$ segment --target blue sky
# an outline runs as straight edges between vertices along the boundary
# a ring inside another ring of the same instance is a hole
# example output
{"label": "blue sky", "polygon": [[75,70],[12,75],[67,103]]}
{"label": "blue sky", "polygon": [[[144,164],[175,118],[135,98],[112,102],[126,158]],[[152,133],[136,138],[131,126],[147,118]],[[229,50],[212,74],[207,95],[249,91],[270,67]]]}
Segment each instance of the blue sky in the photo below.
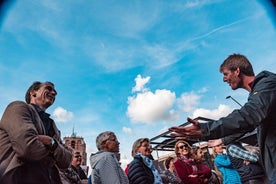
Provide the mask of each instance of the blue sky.
{"label": "blue sky", "polygon": [[171,126],[183,123],[188,116],[193,117],[202,116],[215,119],[226,115],[234,109],[239,107],[236,103],[224,97],[230,95],[243,104],[247,98],[248,93],[242,90],[232,91],[227,84],[222,82],[222,76],[219,72],[219,66],[226,57],[233,53],[245,54],[252,63],[256,73],[266,69],[276,73],[275,57],[276,30],[275,10],[270,1],[260,0],[189,0],[179,1],[153,0],[145,1],[105,0],[101,1],[95,0],[40,1],[26,0],[24,1],[14,1],[7,7],[2,15],[0,26],[0,116],[10,101],[17,100],[24,100],[24,94],[33,81],[51,81],[55,83],[58,94],[55,104],[47,110],[55,120],[63,136],[71,136],[73,125],[78,136],[84,137],[87,147],[88,158],[91,152],[96,152],[95,139],[100,132],[108,130],[114,131],[119,139],[123,162],[126,163],[132,159],[130,154],[132,143],[141,136],[151,138],[165,131]]}

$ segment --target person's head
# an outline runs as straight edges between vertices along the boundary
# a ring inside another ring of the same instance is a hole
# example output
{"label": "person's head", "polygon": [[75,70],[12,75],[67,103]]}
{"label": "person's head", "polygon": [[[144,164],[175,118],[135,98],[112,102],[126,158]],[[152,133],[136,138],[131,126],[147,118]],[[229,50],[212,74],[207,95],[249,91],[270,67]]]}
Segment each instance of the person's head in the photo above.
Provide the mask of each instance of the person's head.
{"label": "person's head", "polygon": [[99,134],[96,139],[96,145],[98,149],[98,150],[102,150],[110,152],[118,153],[119,151],[119,144],[120,144],[116,137],[115,133],[110,131],[106,131]]}
{"label": "person's head", "polygon": [[25,95],[25,99],[26,103],[30,104],[35,104],[45,111],[46,109],[54,103],[57,93],[55,89],[54,84],[51,82],[42,82],[36,81],[29,87]]}
{"label": "person's head", "polygon": [[215,158],[217,154],[223,154],[224,146],[223,144],[220,144],[213,147],[213,155]]}
{"label": "person's head", "polygon": [[195,147],[197,148],[194,148],[195,159],[199,161],[205,160],[204,159],[204,154],[201,148],[199,147]]}
{"label": "person's head", "polygon": [[175,147],[175,153],[177,157],[182,156],[189,158],[191,158],[192,154],[192,149],[188,142],[187,142],[183,140],[180,140],[176,142]]}
{"label": "person's head", "polygon": [[223,75],[223,81],[228,83],[231,87],[234,90],[239,88],[243,88],[245,85],[243,79],[244,76],[250,76],[250,77],[254,76],[254,73],[253,68],[251,64],[247,58],[243,55],[239,54],[233,54],[224,60],[220,67],[220,71]]}
{"label": "person's head", "polygon": [[174,166],[174,158],[170,156],[165,160],[164,164],[166,169],[172,168],[173,170]]}
{"label": "person's head", "polygon": [[79,167],[81,165],[82,159],[81,153],[77,151],[74,151],[73,160],[72,158],[71,165],[73,165],[75,167]]}
{"label": "person's head", "polygon": [[151,152],[150,151],[150,142],[148,138],[141,138],[137,140],[136,140],[133,145],[132,148],[132,156],[134,156],[137,154],[135,153],[140,153],[145,156],[150,156]]}

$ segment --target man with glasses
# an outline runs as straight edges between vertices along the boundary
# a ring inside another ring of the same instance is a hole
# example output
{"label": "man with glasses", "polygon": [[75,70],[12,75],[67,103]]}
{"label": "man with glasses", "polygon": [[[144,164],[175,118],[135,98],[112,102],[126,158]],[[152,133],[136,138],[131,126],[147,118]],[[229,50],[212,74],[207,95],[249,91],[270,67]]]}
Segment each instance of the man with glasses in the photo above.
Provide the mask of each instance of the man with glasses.
{"label": "man with glasses", "polygon": [[79,151],[75,151],[71,164],[71,168],[78,174],[81,180],[86,179],[87,179],[87,177],[85,173],[81,167],[82,157]]}
{"label": "man with glasses", "polygon": [[95,154],[91,154],[90,159],[91,169],[92,167],[91,179],[92,183],[111,184],[129,184],[128,179],[125,173],[121,167],[119,162],[120,158],[119,149],[119,144],[120,144],[116,137],[115,133],[110,131],[106,131],[99,134],[96,139],[96,145],[99,151]]}

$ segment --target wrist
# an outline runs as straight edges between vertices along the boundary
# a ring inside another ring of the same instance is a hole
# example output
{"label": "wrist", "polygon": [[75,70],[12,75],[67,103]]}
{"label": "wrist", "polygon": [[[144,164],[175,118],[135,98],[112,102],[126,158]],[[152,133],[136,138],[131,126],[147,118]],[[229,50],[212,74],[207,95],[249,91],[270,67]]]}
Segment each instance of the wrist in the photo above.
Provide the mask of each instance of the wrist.
{"label": "wrist", "polygon": [[51,138],[51,142],[50,147],[51,151],[53,151],[57,148],[58,144],[56,140],[53,138]]}

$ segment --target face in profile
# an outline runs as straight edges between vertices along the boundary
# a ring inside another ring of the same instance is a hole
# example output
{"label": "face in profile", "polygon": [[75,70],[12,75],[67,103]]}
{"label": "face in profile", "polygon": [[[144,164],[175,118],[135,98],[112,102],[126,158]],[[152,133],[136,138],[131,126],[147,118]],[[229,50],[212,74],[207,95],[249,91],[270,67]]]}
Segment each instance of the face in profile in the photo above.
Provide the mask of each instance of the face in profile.
{"label": "face in profile", "polygon": [[117,137],[113,134],[111,134],[107,140],[106,140],[104,144],[106,145],[104,146],[107,151],[116,153],[119,152],[119,144],[120,144],[118,140],[117,141]]}
{"label": "face in profile", "polygon": [[224,145],[222,144],[216,146],[214,146],[213,149],[215,153],[222,154],[223,153]]}
{"label": "face in profile", "polygon": [[149,156],[151,153],[150,145],[148,141],[143,141],[145,142],[142,142],[141,146],[138,148],[136,152],[138,152],[145,156]]}
{"label": "face in profile", "polygon": [[82,157],[79,152],[78,152],[74,153],[74,154],[71,164],[76,167],[80,166],[82,161]]}
{"label": "face in profile", "polygon": [[242,82],[240,78],[240,71],[241,70],[237,69],[233,71],[230,70],[226,68],[222,68],[221,73],[222,71],[223,77],[223,81],[228,83],[230,87],[234,90],[235,90],[242,87]]}
{"label": "face in profile", "polygon": [[34,90],[30,92],[31,98],[31,103],[35,104],[44,109],[48,108],[50,106],[54,103],[57,93],[53,85],[49,83],[43,83],[38,90]]}

